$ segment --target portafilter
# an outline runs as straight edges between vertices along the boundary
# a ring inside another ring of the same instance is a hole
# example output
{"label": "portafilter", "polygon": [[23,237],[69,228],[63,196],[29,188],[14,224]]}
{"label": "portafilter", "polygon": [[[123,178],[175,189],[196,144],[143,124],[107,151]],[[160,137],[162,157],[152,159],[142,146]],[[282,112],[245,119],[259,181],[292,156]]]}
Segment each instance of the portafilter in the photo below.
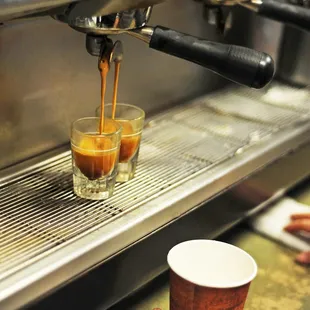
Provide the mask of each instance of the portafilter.
{"label": "portafilter", "polygon": [[258,89],[264,87],[272,78],[274,74],[274,63],[272,59],[268,54],[240,46],[224,44],[203,39],[179,32],[175,30],[160,26],[151,27],[147,25],[149,19],[152,11],[152,7],[148,7],[129,10],[103,16],[90,17],[73,14],[69,11],[54,16],[54,18],[66,23],[71,27],[76,30],[87,34],[86,45],[88,52],[92,55],[99,56],[107,35],[126,33],[145,42],[151,48],[192,62],[202,66],[234,82]]}

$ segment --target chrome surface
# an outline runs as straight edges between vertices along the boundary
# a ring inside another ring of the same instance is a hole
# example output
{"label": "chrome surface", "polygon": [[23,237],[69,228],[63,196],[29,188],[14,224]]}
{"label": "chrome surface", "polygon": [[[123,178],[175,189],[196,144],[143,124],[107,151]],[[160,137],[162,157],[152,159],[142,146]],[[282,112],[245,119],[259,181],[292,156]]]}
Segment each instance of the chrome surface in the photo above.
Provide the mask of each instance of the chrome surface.
{"label": "chrome surface", "polygon": [[84,15],[80,16],[72,16],[69,12],[61,15],[54,15],[53,17],[56,19],[66,23],[71,27],[76,30],[80,32],[93,34],[98,35],[105,35],[118,34],[144,27],[149,20],[152,12],[152,7],[147,7],[149,8],[135,9],[119,12],[113,14],[102,16],[98,16],[88,17]]}
{"label": "chrome surface", "polygon": [[291,86],[289,87],[282,83],[275,81],[272,84],[266,87],[259,93],[251,90],[242,90],[241,95],[245,95],[247,97],[262,101],[271,105],[277,106],[284,107],[292,111],[296,111],[300,113],[305,113],[306,115],[310,112],[309,97],[309,87],[297,87]]}
{"label": "chrome surface", "polygon": [[[228,114],[240,117],[240,118],[248,120],[254,120],[258,122],[271,125],[272,124],[274,128],[279,128],[286,127],[290,124],[301,122],[309,119],[310,111],[309,97],[304,104],[304,114],[293,109],[289,109],[287,105],[285,105],[286,109],[281,106],[275,104],[273,105],[266,105],[265,102],[256,101],[249,96],[245,96],[239,93],[233,93],[229,90],[216,95],[211,96],[206,105],[214,110],[224,114]],[[236,109],[236,105],[238,105],[238,109]],[[246,94],[250,93],[245,91]]]}
{"label": "chrome surface", "polygon": [[80,16],[103,16],[125,11],[129,11],[133,9],[140,8],[146,8],[152,5],[167,1],[167,0],[89,0],[80,2],[73,7],[70,11],[70,17],[72,18]]}
{"label": "chrome surface", "polygon": [[[12,177],[2,178],[0,192],[1,197],[0,208],[1,214],[0,305],[1,309],[12,309],[35,298],[114,255],[142,238],[193,210],[200,204],[240,181],[258,169],[262,168],[282,156],[309,142],[310,138],[309,114],[272,105],[248,98],[248,93],[242,97],[243,90],[230,88],[230,101],[223,91],[203,97],[154,117],[145,128],[136,178],[130,182],[117,186],[115,196],[104,202],[92,202],[77,198],[72,192],[70,151],[62,153],[27,169]],[[215,112],[215,100],[220,113]],[[244,133],[247,126],[249,129],[248,136]]]}
{"label": "chrome surface", "polygon": [[0,0],[0,20],[1,22],[20,17],[24,17],[28,15],[34,15],[38,14],[42,15],[63,14],[70,15],[70,18],[76,18],[80,16],[90,17],[95,16],[102,16],[133,9],[140,8],[145,8],[151,5],[166,1],[164,0],[90,0],[86,1],[78,0],[56,0],[52,1],[46,0]]}
{"label": "chrome surface", "polygon": [[107,60],[108,62],[109,67],[111,67],[111,65],[114,61],[114,63],[118,62],[122,62],[123,58],[123,46],[122,42],[117,40],[113,44],[113,41],[107,38],[106,38],[105,42],[101,45],[101,48],[98,54],[98,55],[94,53],[92,55],[98,56],[98,68],[100,72],[100,62],[103,60]]}
{"label": "chrome surface", "polygon": [[123,46],[122,42],[118,40],[113,43],[113,41],[105,36],[99,36],[87,35],[86,38],[86,48],[88,52],[90,55],[99,57],[99,61],[103,58],[105,58],[109,60],[109,65],[113,62],[121,62],[123,58]]}
{"label": "chrome surface", "polygon": [[[281,79],[286,84],[304,87],[310,85],[310,71],[308,59],[308,53],[310,46],[310,34],[306,32],[267,18],[262,17],[256,14],[249,14],[248,12],[249,18],[247,25],[249,26],[247,30],[248,46],[254,49],[263,51],[269,54],[274,59],[277,64],[277,69],[275,78]],[[301,6],[308,7],[308,2],[290,0],[289,3]],[[239,19],[245,19],[244,15],[238,16],[236,10],[234,10],[234,25]],[[243,29],[239,29],[239,33],[240,35]]]}
{"label": "chrome surface", "polygon": [[259,8],[259,6],[264,2],[260,0],[246,0],[244,1],[238,1],[238,5],[239,3],[240,5],[249,9],[255,12],[258,12]]}
{"label": "chrome surface", "polygon": [[[281,79],[284,83],[301,87],[305,87],[310,85],[310,64],[308,60],[308,53],[310,49],[310,34],[306,32],[260,16],[252,14],[249,23],[248,42],[248,46],[254,49],[265,51],[276,61],[277,65],[276,78]],[[310,3],[292,0],[288,2],[300,6],[308,7]],[[234,10],[234,22],[235,24],[238,18],[244,18],[243,14],[241,17],[235,15],[236,15]],[[240,29],[238,33],[242,33]]]}
{"label": "chrome surface", "polygon": [[150,43],[152,35],[153,35],[154,29],[151,27],[143,27],[143,28],[135,30],[128,32],[128,34],[143,41],[148,44]]}
{"label": "chrome surface", "polygon": [[246,7],[255,11],[261,5],[263,1],[261,0],[204,0],[204,3],[208,6],[206,7],[219,6],[229,6],[240,5]]}
{"label": "chrome surface", "polygon": [[70,3],[74,3],[80,0],[57,0],[53,1],[45,0],[0,0],[0,20],[1,22],[20,17],[35,13],[44,12],[42,11],[47,11],[56,7],[60,7]]}
{"label": "chrome surface", "polygon": [[[244,18],[244,14],[242,17],[237,16],[239,15],[236,9],[232,10],[232,6],[242,6],[247,8],[255,12],[258,11],[259,7],[263,2],[260,0],[204,0],[203,2],[206,19],[209,24],[215,26],[218,31],[222,34],[226,36],[227,34],[236,23],[239,18]],[[258,31],[261,32],[261,30],[258,26]],[[251,40],[251,35],[247,39]],[[250,20],[255,17],[251,16]]]}
{"label": "chrome surface", "polygon": [[278,75],[280,78],[288,83],[302,86],[306,86],[310,85],[310,64],[308,58],[310,47],[310,33],[285,26],[280,47],[278,69]]}

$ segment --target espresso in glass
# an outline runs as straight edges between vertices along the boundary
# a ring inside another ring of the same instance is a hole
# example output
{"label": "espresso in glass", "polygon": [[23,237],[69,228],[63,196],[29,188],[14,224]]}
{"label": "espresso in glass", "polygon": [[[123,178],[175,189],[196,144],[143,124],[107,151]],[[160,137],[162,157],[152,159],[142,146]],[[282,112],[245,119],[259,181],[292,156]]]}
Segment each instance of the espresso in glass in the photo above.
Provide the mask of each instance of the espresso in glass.
{"label": "espresso in glass", "polygon": [[[114,115],[114,120],[121,125],[122,129],[121,141],[119,159],[118,169],[117,182],[125,182],[132,179],[134,177],[138,160],[139,151],[141,139],[142,132],[144,124],[145,114],[143,110],[136,106],[128,104],[121,103],[117,103],[114,108],[112,103],[105,106],[105,112],[108,118],[113,116],[113,108],[115,112]],[[99,115],[100,111],[100,106],[96,111],[96,115]]]}
{"label": "espresso in glass", "polygon": [[111,197],[113,193],[117,172],[117,166],[118,162],[122,128],[118,123],[110,119],[105,119],[104,122],[103,132],[99,133],[99,128],[101,120],[97,117],[81,118],[72,124],[71,139],[74,192],[79,196],[84,198],[97,200]]}

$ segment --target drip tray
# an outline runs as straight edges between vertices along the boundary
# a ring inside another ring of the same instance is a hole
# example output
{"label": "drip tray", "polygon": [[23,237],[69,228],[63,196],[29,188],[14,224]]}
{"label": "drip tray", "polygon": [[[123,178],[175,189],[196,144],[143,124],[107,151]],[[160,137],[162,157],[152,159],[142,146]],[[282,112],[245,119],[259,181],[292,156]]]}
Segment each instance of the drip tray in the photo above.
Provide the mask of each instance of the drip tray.
{"label": "drip tray", "polygon": [[[266,91],[252,93],[241,87],[228,89],[209,95],[168,111],[155,117],[149,121],[144,131],[136,177],[132,181],[122,184],[117,184],[114,196],[106,201],[89,201],[76,197],[72,191],[71,154],[68,150],[24,169],[1,180],[0,193],[0,309],[16,307],[28,302],[112,256],[158,229],[165,226],[244,178],[282,156],[308,142],[310,127],[310,101],[304,101],[302,106],[276,103],[266,100]],[[282,86],[288,93],[296,90]]]}

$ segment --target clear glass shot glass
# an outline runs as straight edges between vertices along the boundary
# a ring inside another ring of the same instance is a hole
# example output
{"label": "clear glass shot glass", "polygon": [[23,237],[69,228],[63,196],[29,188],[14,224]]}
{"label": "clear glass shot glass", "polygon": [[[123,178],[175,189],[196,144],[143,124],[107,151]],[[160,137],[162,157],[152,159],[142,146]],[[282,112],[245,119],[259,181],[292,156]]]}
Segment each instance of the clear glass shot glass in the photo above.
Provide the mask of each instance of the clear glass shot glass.
{"label": "clear glass shot glass", "polygon": [[[114,120],[119,123],[122,127],[122,133],[118,169],[118,173],[115,181],[122,183],[130,180],[134,177],[138,160],[139,151],[143,126],[144,126],[145,112],[138,107],[130,104],[117,103],[116,107],[115,116]],[[105,107],[105,116],[112,119],[112,104],[106,104]],[[100,115],[100,106],[96,110],[96,116]]]}
{"label": "clear glass shot glass", "polygon": [[73,185],[75,194],[80,197],[93,200],[99,200],[106,199],[112,196],[114,189],[117,173],[117,167],[118,163],[122,128],[120,124],[110,119],[104,119],[104,125],[103,132],[99,133],[100,117],[88,117],[76,120],[72,125],[71,130],[71,144],[73,172]]}

